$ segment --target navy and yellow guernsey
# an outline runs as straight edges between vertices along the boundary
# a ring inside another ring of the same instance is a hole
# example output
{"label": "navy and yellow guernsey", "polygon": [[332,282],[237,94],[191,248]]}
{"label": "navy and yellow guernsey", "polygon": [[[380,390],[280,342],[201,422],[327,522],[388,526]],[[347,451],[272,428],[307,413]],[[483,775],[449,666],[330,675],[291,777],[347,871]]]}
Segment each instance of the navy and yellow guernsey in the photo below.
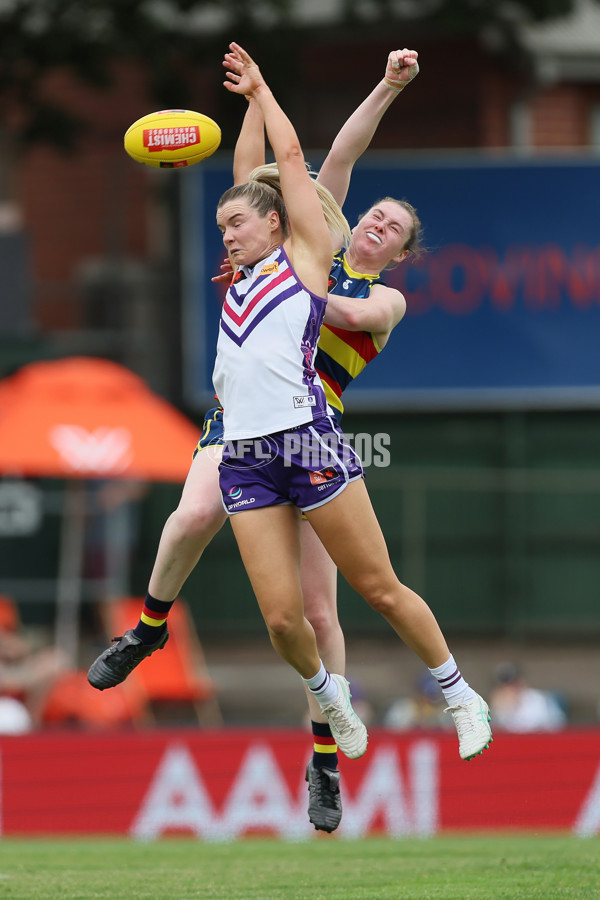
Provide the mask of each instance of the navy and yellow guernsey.
{"label": "navy and yellow guernsey", "polygon": [[[327,401],[334,411],[336,418],[340,419],[343,409],[341,397],[343,392],[372,359],[376,357],[381,350],[372,333],[364,331],[351,331],[322,324],[315,360],[315,367],[323,383]],[[328,290],[330,294],[357,299],[368,298],[372,285],[385,283],[379,275],[369,275],[356,272],[349,266],[342,251],[334,257],[331,270]]]}

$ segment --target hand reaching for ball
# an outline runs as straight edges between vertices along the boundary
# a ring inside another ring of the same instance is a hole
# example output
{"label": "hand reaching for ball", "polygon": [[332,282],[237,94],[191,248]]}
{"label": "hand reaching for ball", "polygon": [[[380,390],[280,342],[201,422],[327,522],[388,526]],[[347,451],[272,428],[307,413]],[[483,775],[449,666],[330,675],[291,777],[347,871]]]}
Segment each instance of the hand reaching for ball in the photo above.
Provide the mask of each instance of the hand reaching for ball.
{"label": "hand reaching for ball", "polygon": [[247,96],[252,96],[258,88],[266,84],[257,65],[250,56],[239,44],[232,42],[229,46],[229,52],[224,54],[223,66],[228,69],[227,74],[227,80],[223,84],[229,91]]}

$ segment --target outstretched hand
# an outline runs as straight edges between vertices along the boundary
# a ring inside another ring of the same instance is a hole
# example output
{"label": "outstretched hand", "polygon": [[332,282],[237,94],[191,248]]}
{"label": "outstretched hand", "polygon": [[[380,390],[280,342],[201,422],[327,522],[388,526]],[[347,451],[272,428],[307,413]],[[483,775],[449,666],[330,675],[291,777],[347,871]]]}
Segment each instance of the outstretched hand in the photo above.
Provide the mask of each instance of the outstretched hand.
{"label": "outstretched hand", "polygon": [[229,46],[229,51],[224,56],[223,65],[227,70],[227,80],[223,85],[231,92],[241,94],[247,97],[252,96],[259,86],[266,84],[257,65],[250,56],[239,44],[232,42]]}
{"label": "outstretched hand", "polygon": [[229,285],[231,282],[232,277],[234,273],[234,269],[228,257],[226,256],[220,266],[221,274],[216,275],[211,278],[211,282],[219,284],[221,283]]}
{"label": "outstretched hand", "polygon": [[419,73],[418,56],[418,52],[405,48],[404,49],[391,52],[388,57],[384,79],[390,87],[395,87],[399,90],[406,86]]}

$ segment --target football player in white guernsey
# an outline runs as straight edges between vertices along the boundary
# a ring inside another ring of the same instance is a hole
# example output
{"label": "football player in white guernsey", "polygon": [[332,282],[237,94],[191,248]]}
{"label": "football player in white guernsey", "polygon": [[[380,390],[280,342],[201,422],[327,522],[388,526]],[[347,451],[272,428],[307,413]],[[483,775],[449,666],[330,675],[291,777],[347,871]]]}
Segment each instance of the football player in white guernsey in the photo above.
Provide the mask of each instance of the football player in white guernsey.
{"label": "football player in white guernsey", "polygon": [[[90,682],[100,689],[119,683],[143,658],[165,644],[167,612],[205,548],[224,522],[225,516],[217,484],[215,459],[220,457],[220,449],[212,448],[197,454],[185,485],[180,504],[165,525],[140,622],[117,645],[104,652],[90,669]],[[396,51],[389,57],[385,77],[343,128],[331,151],[331,185],[337,191],[335,177],[346,186],[352,164],[367,146],[383,113],[410,78],[417,58],[413,51]],[[313,541],[303,558],[302,577],[306,613],[318,634],[321,656],[333,672],[344,672],[344,644],[336,613],[335,569],[311,529],[303,523],[303,541]],[[450,684],[448,700],[452,707],[459,732],[461,757],[468,758],[476,743],[465,744],[463,737],[471,728],[473,716],[473,697],[460,676],[433,619],[430,641],[427,627],[421,635],[428,648],[417,652],[434,670],[442,685]],[[382,294],[381,302],[361,304],[361,317],[357,318],[356,307],[349,312],[342,297],[330,302],[327,314],[338,327],[361,330],[391,331],[404,312],[402,295],[398,299],[386,314],[387,295]],[[341,818],[338,781],[340,776],[333,766],[330,770],[330,780],[312,771],[310,816],[315,827],[330,831],[335,829]],[[332,739],[314,739],[324,752],[322,759],[332,760],[336,748]],[[323,787],[329,790],[326,809],[313,805],[313,786],[318,794]],[[489,729],[481,724],[477,733],[478,753],[489,740]],[[426,606],[407,589],[403,589],[410,601],[404,611],[408,615],[413,601],[421,611]],[[392,246],[393,252],[385,262],[403,253],[406,242],[398,241]],[[464,704],[452,702],[456,685],[463,690]],[[389,223],[385,221],[373,228],[385,228],[393,235]],[[319,553],[324,561],[322,569],[314,553]],[[329,808],[332,799],[337,802],[337,809]],[[426,612],[425,617],[430,624],[433,617]],[[211,426],[210,418],[205,426],[208,433]],[[329,165],[327,161],[322,168],[323,174]],[[379,244],[367,236],[366,240]]]}
{"label": "football player in white guernsey", "polygon": [[[168,638],[167,621],[169,611],[204,551],[226,520],[220,493],[217,468],[222,453],[222,410],[217,407],[207,413],[202,433],[177,507],[167,520],[162,532],[146,595],[137,625],[128,630],[119,643],[108,648],[91,665],[88,677],[94,687],[103,690],[121,683],[142,660],[164,646]],[[349,179],[349,169],[367,146],[384,111],[414,74],[417,54],[413,51],[393,51],[386,62],[385,76],[345,124],[331,148],[336,161],[330,166],[331,178],[343,184]],[[302,568],[306,603],[315,611],[316,626],[323,639],[323,652],[344,669],[344,643],[336,612],[336,570],[318,542],[315,550],[324,560],[322,577],[319,559],[313,559],[310,548]],[[259,160],[264,158],[264,122],[257,106],[250,102],[238,143],[258,141]],[[330,764],[335,761],[335,747],[327,747]],[[252,111],[258,114],[258,127],[252,126]],[[249,156],[256,159],[256,149],[249,148]],[[312,530],[306,528],[307,539],[312,538]],[[331,831],[331,812],[326,826]]]}
{"label": "football player in white guernsey", "polygon": [[[437,677],[453,712],[460,739],[460,754],[464,759],[480,753],[491,741],[488,704],[463,680],[433,614],[423,599],[397,579],[362,477],[356,477],[353,459],[337,445],[329,468],[313,473],[304,462],[304,449],[323,436],[322,423],[328,417],[315,418],[306,411],[306,426],[296,432],[308,442],[291,458],[289,477],[277,468],[280,457],[257,469],[254,456],[239,457],[228,446],[227,399],[224,395],[226,445],[219,473],[225,503],[244,492],[250,502],[242,507],[237,501],[228,506],[234,533],[275,650],[299,672],[326,717],[339,748],[352,759],[366,751],[366,734],[350,708],[346,680],[337,673],[330,678],[318,654],[314,630],[305,616],[300,579],[300,508],[345,579],[386,621]],[[226,58],[230,89],[258,102],[279,170],[282,193],[288,216],[290,236],[286,239],[281,220],[278,228],[271,210],[261,217],[254,202],[242,207],[233,188],[222,198],[217,216],[228,252],[239,249],[238,258],[261,276],[279,241],[299,281],[310,292],[321,297],[327,227],[294,130],[279,109],[253,61],[235,43]],[[235,240],[235,216],[251,216],[259,235],[256,245]],[[238,405],[237,382],[243,380],[243,366],[232,367],[234,384],[227,385],[226,372],[220,371],[219,383]],[[321,495],[321,502],[309,487],[329,487],[307,476],[316,474],[340,484],[339,489]],[[281,435],[266,435],[261,425],[261,410],[257,410],[255,425],[248,434],[285,442]],[[286,386],[277,369],[262,372],[263,380]],[[282,332],[278,338],[295,352],[298,335]],[[329,420],[330,432],[336,435],[336,424]],[[257,256],[259,242],[265,251]],[[272,467],[267,480],[264,469]],[[329,692],[339,688],[335,699]]]}
{"label": "football player in white guernsey", "polygon": [[[360,219],[345,250],[335,256],[332,273],[379,281],[379,272],[419,251],[420,223],[413,206],[388,197],[375,203]],[[328,188],[341,206],[346,198],[353,165],[367,147],[382,116],[393,100],[417,72],[416,53],[407,49],[389,54],[384,78],[342,127],[316,179]],[[302,524],[302,561],[301,572],[305,614],[313,626],[322,658],[334,672],[345,672],[345,643],[337,612],[336,566],[306,519]],[[320,370],[320,358],[332,345],[338,352],[345,335],[362,333],[361,356],[370,339],[379,352],[385,345],[393,328],[402,320],[406,307],[403,294],[380,282],[359,291],[358,297],[343,297],[339,285],[330,288],[325,324],[336,329],[334,341],[325,340],[323,328],[315,366]],[[336,749],[326,723],[310,693],[308,699],[314,742],[313,757],[306,770],[309,787],[309,817],[317,829],[330,830],[333,823],[342,819]],[[464,749],[470,743],[461,736],[470,734],[475,720],[475,730],[482,749],[488,742],[490,733],[486,716],[480,717],[481,700],[462,679],[450,655],[441,667],[431,667],[452,712],[459,733],[461,756],[469,758]],[[247,174],[277,186],[277,167],[260,165],[264,160],[264,130],[259,107],[250,100],[234,160],[234,178],[243,181]],[[343,351],[326,376],[343,370]],[[342,408],[335,394],[332,398],[337,412]]]}

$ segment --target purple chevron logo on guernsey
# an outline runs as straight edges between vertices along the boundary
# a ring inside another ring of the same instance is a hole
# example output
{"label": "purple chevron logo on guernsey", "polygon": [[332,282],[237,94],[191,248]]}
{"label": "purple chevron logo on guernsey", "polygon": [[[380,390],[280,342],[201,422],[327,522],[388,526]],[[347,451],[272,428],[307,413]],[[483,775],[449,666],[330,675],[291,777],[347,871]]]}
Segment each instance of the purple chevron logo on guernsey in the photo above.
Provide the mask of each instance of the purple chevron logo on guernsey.
{"label": "purple chevron logo on guernsey", "polygon": [[[227,299],[222,309],[221,329],[240,347],[261,321],[277,306],[302,290],[301,286],[296,281],[291,271],[287,268],[275,277],[263,282],[255,294],[252,288],[244,299],[245,306],[239,314],[234,311]],[[273,291],[278,291],[274,297]]]}
{"label": "purple chevron logo on guernsey", "polygon": [[268,280],[266,284],[263,282],[262,286],[252,297],[253,291],[252,287],[245,297],[238,299],[237,291],[235,294],[235,299],[240,305],[245,304],[245,306],[239,314],[234,311],[226,298],[223,308],[223,314],[225,314],[238,326],[243,325],[244,322],[256,307],[267,294],[276,289],[286,281],[293,278],[292,274],[288,268],[275,278]]}

